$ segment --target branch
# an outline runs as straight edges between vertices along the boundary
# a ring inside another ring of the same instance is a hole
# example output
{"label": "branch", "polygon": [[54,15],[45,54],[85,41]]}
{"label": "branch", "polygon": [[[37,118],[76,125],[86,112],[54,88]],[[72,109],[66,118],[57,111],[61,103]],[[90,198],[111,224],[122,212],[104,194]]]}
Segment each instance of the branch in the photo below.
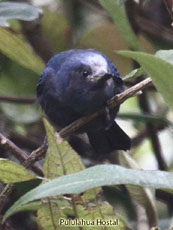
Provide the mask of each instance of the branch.
{"label": "branch", "polygon": [[[22,164],[25,168],[28,168],[32,166],[32,164],[33,166],[35,162],[39,160],[43,157],[47,150],[48,145],[47,138],[45,138],[44,142],[40,147],[33,151],[31,153],[29,156]],[[43,172],[41,169],[41,176],[43,176]]]}
{"label": "branch", "polygon": [[[116,95],[110,99],[107,103],[109,109],[111,109],[118,105],[122,103],[129,98],[136,95],[142,90],[143,90],[152,84],[152,82],[151,78],[146,78],[146,79],[137,84],[133,86],[121,93]],[[66,138],[67,137],[71,134],[90,121],[94,119],[105,112],[105,111],[106,110],[102,109],[93,114],[86,116],[83,117],[74,122],[62,129],[61,129],[59,133],[62,138]]]}
{"label": "branch", "polygon": [[31,104],[35,103],[36,99],[37,98],[31,97],[18,97],[10,96],[0,95],[0,101],[2,102],[15,103],[24,104],[22,103],[27,104]]}
{"label": "branch", "polygon": [[[22,150],[6,137],[2,134],[0,132],[0,145],[1,145],[12,151],[12,154],[15,155],[16,158],[21,162],[22,162],[28,159],[30,157]],[[36,163],[32,166],[32,170],[37,174],[42,176],[43,174],[42,170],[39,164],[37,163]]]}
{"label": "branch", "polygon": [[42,141],[37,141],[33,138],[30,135],[29,137],[27,136],[22,135],[12,130],[9,130],[8,136],[10,140],[16,144],[17,145],[21,147],[19,148],[26,149],[30,149],[28,150],[32,151],[36,149],[39,148],[42,143]]}

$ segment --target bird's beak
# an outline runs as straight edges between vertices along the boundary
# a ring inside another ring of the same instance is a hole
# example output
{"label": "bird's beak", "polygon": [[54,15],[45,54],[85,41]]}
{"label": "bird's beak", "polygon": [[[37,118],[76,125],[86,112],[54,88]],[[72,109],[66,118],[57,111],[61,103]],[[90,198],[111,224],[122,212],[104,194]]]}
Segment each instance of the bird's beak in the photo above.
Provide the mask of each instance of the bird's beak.
{"label": "bird's beak", "polygon": [[103,86],[106,81],[113,77],[114,76],[108,73],[105,74],[97,76],[94,77],[93,81],[95,84],[95,86],[99,87]]}
{"label": "bird's beak", "polygon": [[103,83],[107,81],[108,80],[114,76],[108,73],[107,73],[101,76],[96,77],[96,81],[98,82],[102,82]]}
{"label": "bird's beak", "polygon": [[109,79],[113,77],[111,74],[107,73],[105,74],[101,74],[97,76],[95,76],[90,80],[93,82],[97,83],[101,81],[101,82],[105,82]]}
{"label": "bird's beak", "polygon": [[102,76],[96,76],[93,78],[93,82],[99,82],[97,81],[101,80]]}

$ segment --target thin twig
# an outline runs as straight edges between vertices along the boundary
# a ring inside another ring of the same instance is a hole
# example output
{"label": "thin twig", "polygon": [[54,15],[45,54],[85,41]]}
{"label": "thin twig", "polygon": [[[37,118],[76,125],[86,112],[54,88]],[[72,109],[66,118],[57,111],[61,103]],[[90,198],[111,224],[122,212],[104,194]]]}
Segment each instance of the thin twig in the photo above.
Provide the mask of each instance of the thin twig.
{"label": "thin twig", "polygon": [[[22,150],[6,137],[2,134],[0,132],[0,146],[1,144],[4,148],[5,147],[10,150],[15,157],[21,162],[25,161],[29,156]],[[41,168],[39,164],[37,163],[35,163],[32,167],[32,169],[35,173],[39,175],[43,175],[42,169]]]}
{"label": "thin twig", "polygon": [[[35,162],[39,160],[43,157],[47,150],[48,145],[47,140],[47,138],[45,138],[43,145],[42,145],[31,153],[29,156],[22,164],[25,168],[28,168],[32,166],[32,164],[33,166]],[[43,176],[43,171],[41,171],[41,176]]]}
{"label": "thin twig", "polygon": [[31,151],[35,150],[35,149],[39,148],[42,143],[42,141],[38,141],[33,138],[29,136],[30,137],[22,135],[10,129],[8,135],[9,139],[21,148],[27,149]]}
{"label": "thin twig", "polygon": [[[108,108],[110,108],[110,109],[122,103],[127,99],[138,94],[139,91],[143,90],[152,84],[152,82],[151,78],[148,78],[133,86],[121,93],[116,95],[108,101]],[[94,119],[100,115],[104,113],[105,110],[103,108],[95,113],[81,118],[62,129],[61,130],[59,133],[62,138],[66,138],[67,137],[71,134],[90,121]]]}
{"label": "thin twig", "polygon": [[0,95],[0,101],[3,102],[11,103],[26,104],[31,104],[35,103],[36,99],[35,97],[16,97],[12,96]]}

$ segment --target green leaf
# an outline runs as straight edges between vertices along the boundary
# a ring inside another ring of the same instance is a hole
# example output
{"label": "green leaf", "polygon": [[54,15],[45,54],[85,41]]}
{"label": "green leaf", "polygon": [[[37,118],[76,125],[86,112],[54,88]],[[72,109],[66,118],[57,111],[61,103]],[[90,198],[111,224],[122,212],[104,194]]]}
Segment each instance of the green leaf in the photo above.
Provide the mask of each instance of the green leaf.
{"label": "green leaf", "polygon": [[125,80],[138,77],[144,74],[144,72],[142,68],[137,68],[139,69],[135,69],[125,76],[124,75],[123,80]]}
{"label": "green leaf", "polygon": [[[78,212],[79,213],[79,217],[77,218],[91,221],[94,221],[94,229],[97,230],[110,230],[114,229],[119,230],[127,230],[127,224],[122,219],[122,218],[117,215],[110,204],[106,202],[103,202],[98,209],[94,209],[90,207],[90,209],[89,211],[85,209],[82,206]],[[106,226],[101,226],[97,224],[98,219],[99,220],[110,221],[117,221],[118,224],[114,226],[104,225]],[[89,229],[88,226],[82,226],[82,229],[87,230]]]}
{"label": "green leaf", "polygon": [[22,166],[17,164],[17,163],[10,161],[9,160],[0,158],[0,180],[4,182],[5,183],[13,183],[25,181],[33,179],[37,178],[26,169]]}
{"label": "green leaf", "polygon": [[44,63],[43,62],[34,52],[31,46],[20,37],[4,28],[0,28],[0,51],[5,55],[14,61],[26,68],[31,70],[36,73],[40,75],[44,67]]}
{"label": "green leaf", "polygon": [[173,93],[172,87],[173,83],[173,65],[153,55],[148,54],[140,52],[124,51],[119,51],[118,53],[125,56],[133,58],[135,60],[140,63],[140,64],[144,70],[144,71],[148,73],[152,79],[154,84],[162,95],[165,101],[168,105],[169,107],[173,109],[173,99],[172,101]]}
{"label": "green leaf", "polygon": [[41,201],[34,201],[36,202],[31,202],[21,207],[22,208],[18,210],[18,212],[21,211],[36,211],[40,208],[42,204]]}
{"label": "green leaf", "polygon": [[66,212],[72,207],[69,207],[69,202],[67,201],[61,202],[60,197],[58,201],[57,198],[50,198],[42,200],[42,204],[40,208],[37,213],[37,219],[40,227],[44,230],[44,229],[47,230],[62,229],[59,225],[59,219],[61,218],[66,219]]}
{"label": "green leaf", "polygon": [[22,206],[27,203],[35,200],[52,196],[64,194],[75,193],[80,193],[93,188],[106,185],[106,186],[110,185],[125,184],[137,185],[146,187],[159,188],[168,188],[173,189],[173,173],[170,173],[161,171],[141,170],[129,169],[116,165],[101,165],[99,166],[95,166],[73,174],[64,176],[61,177],[48,182],[34,189],[26,194],[17,201],[6,213],[4,217],[4,221],[8,217],[16,212]]}
{"label": "green leaf", "polygon": [[135,49],[135,50],[139,50],[139,42],[137,37],[133,31],[130,25],[127,15],[125,11],[125,7],[122,1],[114,0],[99,0],[102,5],[109,13],[112,17],[114,21],[114,22],[118,27],[127,43],[128,43],[129,47]]}
{"label": "green leaf", "polygon": [[173,50],[160,50],[158,51],[157,51],[155,55],[165,61],[171,64],[173,64]]}
{"label": "green leaf", "polygon": [[43,13],[42,9],[35,7],[29,4],[24,3],[10,2],[7,1],[7,2],[0,3],[0,26],[4,26],[5,27],[9,26],[9,24],[7,21],[11,19],[17,19],[22,20],[29,21],[33,20],[37,18]]}
{"label": "green leaf", "polygon": [[[63,141],[57,134],[57,138],[55,135],[55,131],[54,129],[46,119],[44,119],[44,123],[46,130],[46,131],[48,138],[48,150],[46,154],[46,158],[44,164],[44,168],[45,176],[50,179],[80,171],[84,169],[84,166],[79,155],[74,151],[67,141]],[[60,142],[58,145],[58,137]]]}
{"label": "green leaf", "polygon": [[[98,209],[93,208],[92,203],[88,204],[88,208],[84,207],[81,205],[77,205],[76,211],[79,215],[78,214],[78,218],[74,218],[79,221],[81,220],[94,223],[94,227],[93,225],[90,226],[96,230],[110,230],[115,229],[120,230],[127,230],[125,221],[124,221],[117,215],[115,215],[115,211],[113,209],[111,205],[106,202],[103,202]],[[68,223],[69,219],[73,220],[73,218],[68,218],[74,216],[74,214],[70,208],[70,207],[61,208],[61,205],[60,208],[59,215],[57,215],[57,208],[58,204],[56,200],[52,198],[51,197],[52,205],[50,210],[50,202],[44,200],[44,203],[46,207],[42,211],[42,207],[39,211],[39,225],[41,221],[41,224],[45,227],[42,229],[50,230],[57,229],[64,230],[68,228],[68,230],[80,230],[80,229],[84,230],[88,230],[89,225],[77,226],[73,225],[69,223],[69,225],[68,226],[64,224],[60,225],[60,220],[67,221]],[[117,221],[118,225],[112,226],[101,226],[96,222],[99,220],[108,221],[112,220],[113,221]],[[50,225],[50,221],[51,221],[53,220],[54,225],[52,226]],[[41,210],[41,215],[40,213]]]}

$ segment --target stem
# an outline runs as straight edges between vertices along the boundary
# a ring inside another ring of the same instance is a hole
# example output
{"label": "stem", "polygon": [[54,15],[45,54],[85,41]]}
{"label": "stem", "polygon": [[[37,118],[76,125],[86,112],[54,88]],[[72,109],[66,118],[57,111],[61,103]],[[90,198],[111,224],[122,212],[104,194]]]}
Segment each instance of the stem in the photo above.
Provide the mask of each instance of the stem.
{"label": "stem", "polygon": [[[17,146],[15,144],[2,134],[0,132],[0,145],[1,145],[6,148],[10,150],[15,157],[21,162],[22,162],[28,159],[28,158],[30,159],[28,155],[21,149]],[[38,163],[34,163],[36,164],[32,165],[32,169],[35,173],[39,175],[43,175],[42,169],[41,168],[39,164]]]}
{"label": "stem", "polygon": [[26,104],[32,104],[36,102],[36,98],[32,97],[16,97],[12,96],[0,95],[0,101],[3,102],[11,103]]}

